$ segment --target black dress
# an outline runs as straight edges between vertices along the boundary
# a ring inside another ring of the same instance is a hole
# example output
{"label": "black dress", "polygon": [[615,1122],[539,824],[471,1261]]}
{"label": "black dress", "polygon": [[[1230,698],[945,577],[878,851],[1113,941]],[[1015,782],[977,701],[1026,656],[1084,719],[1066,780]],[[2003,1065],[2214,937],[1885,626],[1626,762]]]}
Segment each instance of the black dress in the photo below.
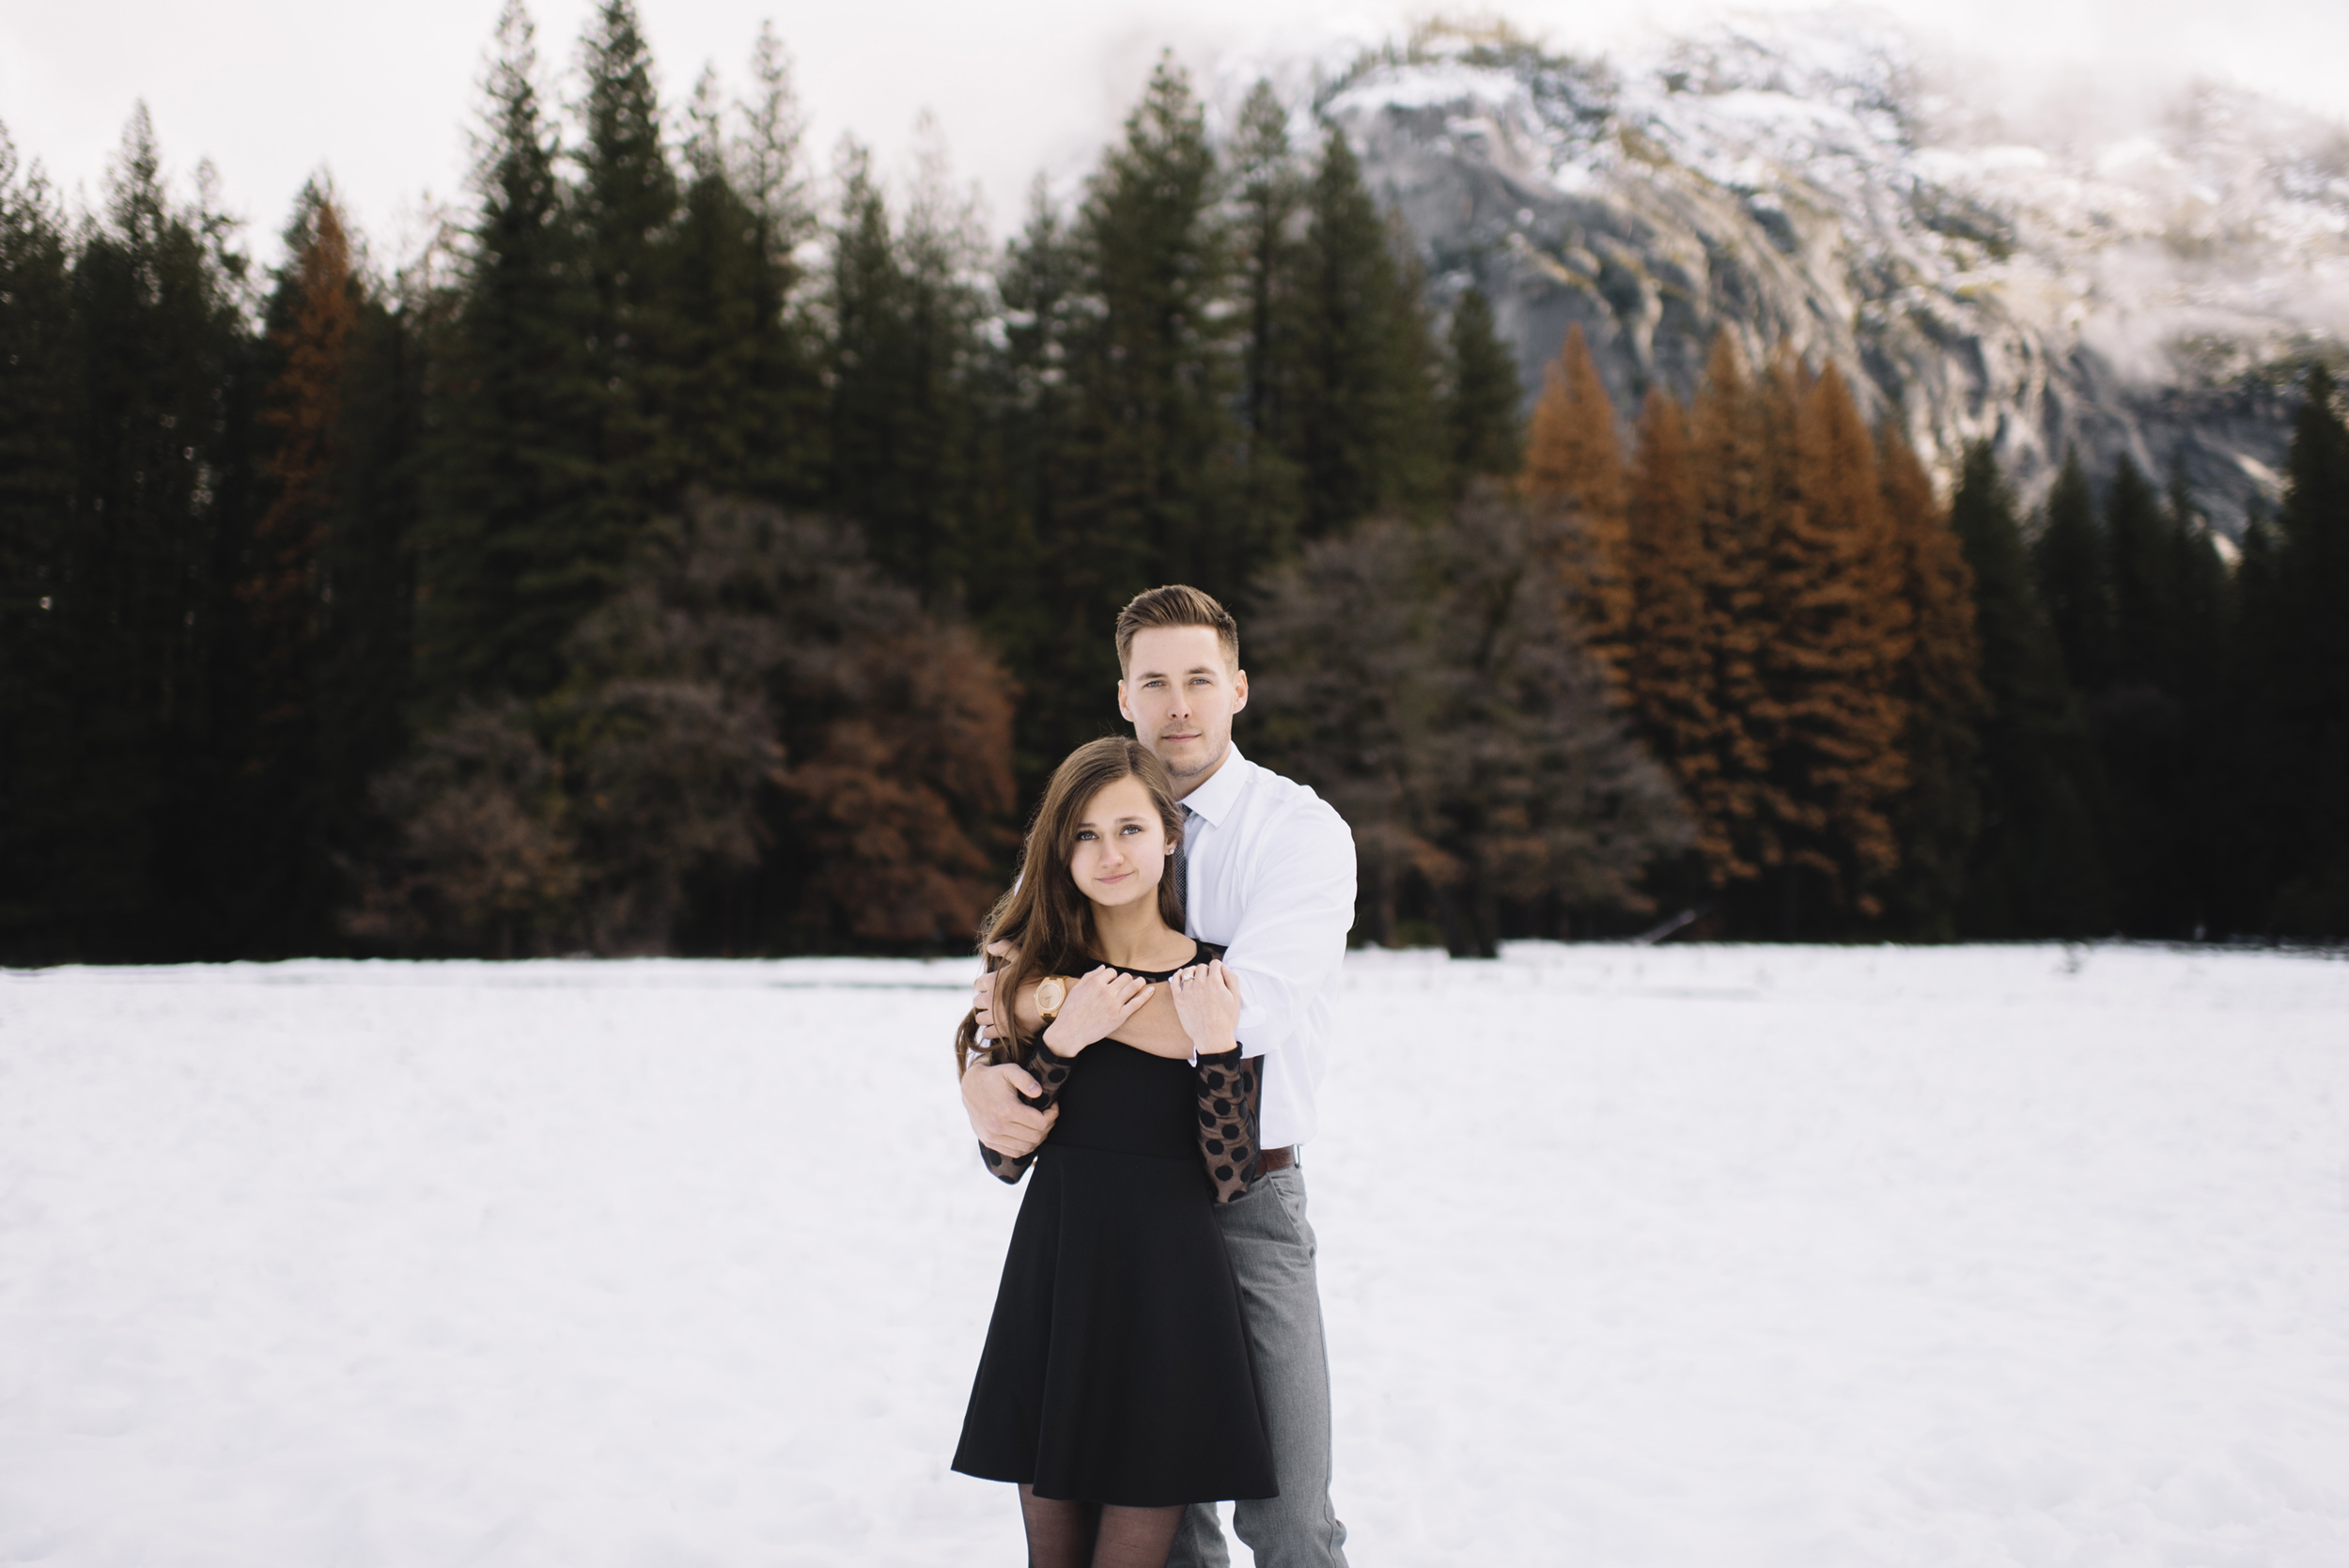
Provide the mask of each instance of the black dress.
{"label": "black dress", "polygon": [[[1213,1206],[1242,1192],[1254,1170],[1255,1063],[1205,1057],[1198,1068],[1105,1038],[1067,1060],[1034,1046],[1024,1063],[1061,1108],[1058,1122],[1041,1148],[1017,1220],[953,1469],[977,1478],[1032,1483],[1038,1497],[1131,1506],[1155,1506],[1277,1496],[1237,1289]],[[1015,1182],[1027,1163],[988,1154],[989,1169]],[[1122,971],[1160,983],[1172,972]],[[1221,952],[1203,945],[1195,963]]]}

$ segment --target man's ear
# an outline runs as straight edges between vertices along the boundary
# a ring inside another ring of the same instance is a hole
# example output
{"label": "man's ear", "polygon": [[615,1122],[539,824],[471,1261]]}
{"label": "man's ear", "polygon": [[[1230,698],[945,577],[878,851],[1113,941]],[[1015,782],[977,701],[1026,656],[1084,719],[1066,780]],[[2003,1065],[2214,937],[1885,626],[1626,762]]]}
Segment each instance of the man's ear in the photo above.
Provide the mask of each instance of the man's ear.
{"label": "man's ear", "polygon": [[1234,693],[1233,711],[1237,712],[1244,708],[1247,705],[1249,694],[1249,684],[1248,674],[1243,670],[1235,672],[1233,686]]}
{"label": "man's ear", "polygon": [[1121,717],[1129,722],[1134,722],[1134,718],[1128,701],[1127,681],[1121,677],[1117,683],[1117,706]]}

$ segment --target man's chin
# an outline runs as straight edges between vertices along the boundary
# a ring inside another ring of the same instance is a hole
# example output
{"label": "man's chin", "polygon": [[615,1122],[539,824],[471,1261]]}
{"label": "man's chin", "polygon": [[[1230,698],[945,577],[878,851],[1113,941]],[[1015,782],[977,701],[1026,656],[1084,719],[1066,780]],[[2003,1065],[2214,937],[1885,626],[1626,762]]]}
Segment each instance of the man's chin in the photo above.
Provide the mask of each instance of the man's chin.
{"label": "man's chin", "polygon": [[1178,780],[1194,777],[1209,769],[1215,759],[1215,753],[1203,742],[1185,742],[1179,749],[1160,750],[1157,753],[1172,777]]}

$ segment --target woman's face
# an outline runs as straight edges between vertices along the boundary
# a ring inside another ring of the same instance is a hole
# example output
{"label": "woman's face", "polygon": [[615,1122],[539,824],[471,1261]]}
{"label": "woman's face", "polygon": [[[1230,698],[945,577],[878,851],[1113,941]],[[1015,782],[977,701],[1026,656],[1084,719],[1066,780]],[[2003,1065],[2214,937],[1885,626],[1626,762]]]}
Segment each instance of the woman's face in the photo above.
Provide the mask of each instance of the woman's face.
{"label": "woman's face", "polygon": [[1079,890],[1098,905],[1114,908],[1155,896],[1171,853],[1166,834],[1150,794],[1139,779],[1129,776],[1106,785],[1082,808],[1070,869]]}

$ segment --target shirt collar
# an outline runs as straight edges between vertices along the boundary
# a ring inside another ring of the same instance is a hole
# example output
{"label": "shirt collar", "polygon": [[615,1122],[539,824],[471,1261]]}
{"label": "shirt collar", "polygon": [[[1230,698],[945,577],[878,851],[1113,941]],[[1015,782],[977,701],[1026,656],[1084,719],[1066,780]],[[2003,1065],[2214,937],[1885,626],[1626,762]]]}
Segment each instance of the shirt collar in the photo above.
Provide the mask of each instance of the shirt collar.
{"label": "shirt collar", "polygon": [[1247,784],[1246,775],[1254,771],[1254,765],[1247,761],[1234,743],[1223,762],[1208,780],[1184,798],[1182,804],[1212,825],[1219,825],[1236,806]]}

